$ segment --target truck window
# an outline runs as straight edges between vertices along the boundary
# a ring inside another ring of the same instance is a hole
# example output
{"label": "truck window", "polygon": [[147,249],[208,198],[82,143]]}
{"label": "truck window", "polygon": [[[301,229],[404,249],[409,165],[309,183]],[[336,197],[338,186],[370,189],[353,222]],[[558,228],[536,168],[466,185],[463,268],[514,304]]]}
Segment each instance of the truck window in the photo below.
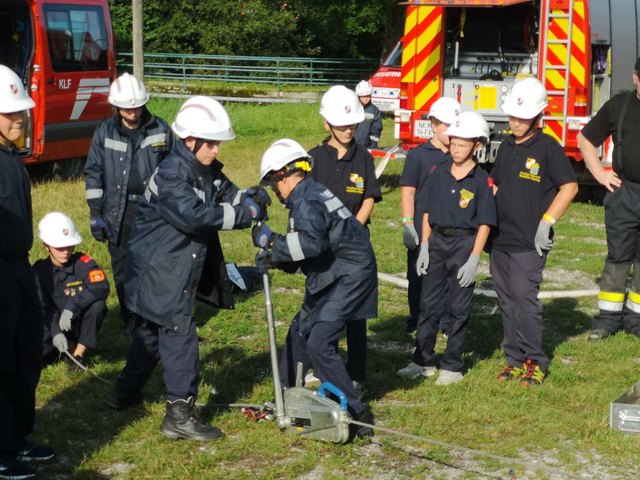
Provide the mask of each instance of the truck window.
{"label": "truck window", "polygon": [[98,7],[50,4],[44,6],[46,25],[52,66],[55,72],[64,72],[102,70],[108,70],[107,52],[108,46],[102,9]]}

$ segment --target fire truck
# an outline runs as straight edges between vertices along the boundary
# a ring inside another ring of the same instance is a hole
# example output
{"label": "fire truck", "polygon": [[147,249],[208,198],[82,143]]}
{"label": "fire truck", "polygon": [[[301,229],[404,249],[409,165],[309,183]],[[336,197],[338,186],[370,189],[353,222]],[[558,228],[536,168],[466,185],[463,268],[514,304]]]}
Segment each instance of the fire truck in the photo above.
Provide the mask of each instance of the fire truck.
{"label": "fire truck", "polygon": [[17,145],[26,165],[41,165],[65,177],[71,177],[81,173],[95,127],[103,119],[112,114],[112,109],[107,100],[110,82],[115,78],[115,58],[114,43],[107,0],[3,0],[0,12],[0,63],[10,67],[20,76],[35,102],[35,108],[30,111],[24,137]]}
{"label": "fire truck", "polygon": [[400,82],[401,70],[402,42],[399,41],[382,63],[380,67],[369,80],[372,87],[372,95],[371,102],[383,112],[395,112],[399,107]]}
{"label": "fire truck", "polygon": [[548,104],[540,125],[563,146],[568,157],[573,160],[581,181],[591,182],[577,145],[577,133],[612,95],[633,88],[631,73],[640,51],[638,28],[640,0],[413,0],[402,3],[407,6],[402,48],[401,76],[399,108],[395,113],[395,134],[404,152],[429,138],[432,133],[427,115],[431,104],[441,96],[448,96],[460,101],[463,110],[474,110],[484,115],[492,128],[492,139],[479,160],[485,163],[493,162],[501,142],[509,133],[508,120],[501,107],[514,82],[528,76],[537,76],[548,90]]}

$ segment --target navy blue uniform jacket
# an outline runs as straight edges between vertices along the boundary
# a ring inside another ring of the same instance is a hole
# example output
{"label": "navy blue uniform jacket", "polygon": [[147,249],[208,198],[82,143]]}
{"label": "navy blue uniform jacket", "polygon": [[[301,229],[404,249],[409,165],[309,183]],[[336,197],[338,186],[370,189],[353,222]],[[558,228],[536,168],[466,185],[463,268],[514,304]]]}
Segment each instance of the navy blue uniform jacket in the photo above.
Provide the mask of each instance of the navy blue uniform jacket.
{"label": "navy blue uniform jacket", "polygon": [[312,325],[321,321],[346,321],[373,318],[377,316],[377,301],[378,295],[376,259],[366,230],[333,193],[324,186],[308,176],[299,183],[286,200],[286,207],[290,209],[289,218],[289,232],[285,235],[275,235],[272,247],[272,260],[276,263],[297,262],[306,277],[306,290],[304,302],[299,317],[302,333],[308,333]]}
{"label": "navy blue uniform jacket", "polygon": [[61,267],[54,266],[49,258],[39,260],[33,265],[39,297],[45,316],[45,325],[50,331],[52,337],[62,332],[59,326],[59,319],[61,312],[65,309],[77,314],[98,300],[106,300],[110,291],[110,287],[104,272],[90,256],[79,252],[73,254],[68,262]]}
{"label": "navy blue uniform jacket", "polygon": [[211,166],[203,166],[182,142],[177,142],[171,154],[160,165],[151,178],[144,198],[140,203],[139,212],[129,245],[129,252],[125,287],[127,308],[158,325],[186,334],[192,318],[198,286],[208,301],[224,308],[232,308],[231,284],[227,277],[217,231],[251,226],[250,208],[236,203],[239,190],[222,172],[223,165],[216,160]]}
{"label": "navy blue uniform jacket", "polygon": [[146,121],[141,127],[142,134],[137,137],[137,144],[133,145],[129,138],[124,136],[119,132],[118,127],[121,123],[121,117],[117,114],[98,125],[93,137],[85,168],[85,195],[92,215],[101,215],[109,226],[110,241],[117,242],[127,200],[127,187],[133,162],[145,188],[151,175],[159,164],[172,150],[175,140],[170,128],[163,120],[148,114],[143,117]]}

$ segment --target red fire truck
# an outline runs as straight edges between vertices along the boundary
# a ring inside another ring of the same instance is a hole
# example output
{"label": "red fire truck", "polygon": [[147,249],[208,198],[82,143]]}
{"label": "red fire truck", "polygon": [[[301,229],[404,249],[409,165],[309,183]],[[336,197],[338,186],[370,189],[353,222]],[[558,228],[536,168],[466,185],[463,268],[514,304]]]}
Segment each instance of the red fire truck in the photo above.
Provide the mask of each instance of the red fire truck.
{"label": "red fire truck", "polygon": [[631,72],[640,52],[639,17],[631,12],[639,11],[640,0],[413,0],[403,3],[407,6],[402,48],[400,105],[395,114],[395,133],[405,151],[432,136],[427,115],[430,105],[441,96],[448,96],[460,101],[463,110],[474,110],[484,115],[492,127],[492,139],[480,161],[492,162],[503,138],[509,134],[507,116],[502,112],[501,105],[515,82],[527,76],[537,76],[547,88],[549,104],[542,120],[543,128],[562,144],[568,156],[574,160],[582,181],[590,182],[577,145],[577,133],[613,94],[633,88]]}
{"label": "red fire truck", "polygon": [[369,80],[372,86],[372,103],[378,107],[383,112],[395,112],[399,107],[400,81],[401,69],[402,43],[400,40],[382,63],[380,67],[376,72]]}
{"label": "red fire truck", "polygon": [[10,67],[22,78],[36,105],[30,112],[25,136],[18,146],[26,165],[42,164],[56,170],[63,176],[73,176],[81,172],[94,130],[99,122],[113,113],[107,99],[110,82],[115,78],[115,54],[111,23],[107,0],[3,0],[0,12],[0,63]]}

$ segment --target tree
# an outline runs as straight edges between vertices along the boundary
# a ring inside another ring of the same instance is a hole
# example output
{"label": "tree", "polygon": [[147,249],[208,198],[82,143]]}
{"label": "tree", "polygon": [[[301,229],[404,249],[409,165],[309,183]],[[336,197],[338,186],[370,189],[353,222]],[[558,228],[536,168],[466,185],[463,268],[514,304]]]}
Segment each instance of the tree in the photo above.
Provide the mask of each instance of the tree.
{"label": "tree", "polygon": [[[363,58],[380,57],[384,49],[392,48],[402,32],[401,16],[404,10],[398,4],[398,0],[171,0],[144,0],[145,35],[144,40],[146,51],[153,52],[287,56],[316,56],[340,58]],[[131,0],[110,0],[111,9],[118,50],[132,51]]]}

